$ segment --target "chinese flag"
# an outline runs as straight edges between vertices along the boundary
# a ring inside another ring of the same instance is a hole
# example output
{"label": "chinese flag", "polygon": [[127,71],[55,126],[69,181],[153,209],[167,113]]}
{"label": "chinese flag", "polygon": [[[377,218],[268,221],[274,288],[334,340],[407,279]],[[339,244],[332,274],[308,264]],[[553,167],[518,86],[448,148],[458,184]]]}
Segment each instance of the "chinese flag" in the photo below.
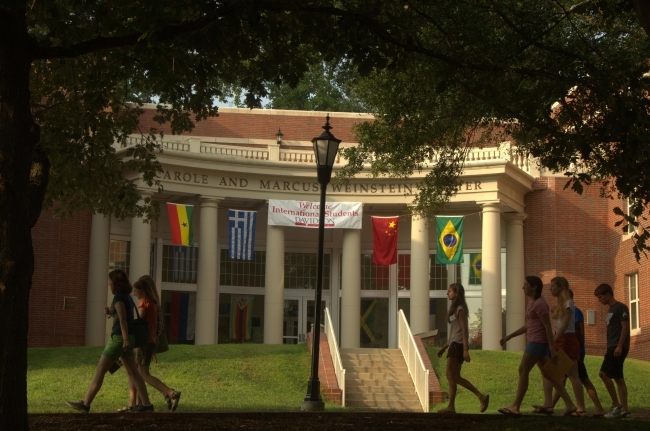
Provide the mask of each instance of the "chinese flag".
{"label": "chinese flag", "polygon": [[393,217],[372,217],[373,233],[373,263],[376,265],[388,265],[397,263],[397,232],[399,216]]}

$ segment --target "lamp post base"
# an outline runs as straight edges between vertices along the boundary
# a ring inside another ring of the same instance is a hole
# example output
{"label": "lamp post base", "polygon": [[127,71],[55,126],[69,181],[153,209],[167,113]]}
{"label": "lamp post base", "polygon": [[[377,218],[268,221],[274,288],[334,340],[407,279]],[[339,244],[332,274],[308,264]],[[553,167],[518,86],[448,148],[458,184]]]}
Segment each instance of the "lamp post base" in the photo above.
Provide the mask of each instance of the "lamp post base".
{"label": "lamp post base", "polygon": [[325,409],[325,405],[323,401],[304,401],[301,405],[301,411],[324,411]]}

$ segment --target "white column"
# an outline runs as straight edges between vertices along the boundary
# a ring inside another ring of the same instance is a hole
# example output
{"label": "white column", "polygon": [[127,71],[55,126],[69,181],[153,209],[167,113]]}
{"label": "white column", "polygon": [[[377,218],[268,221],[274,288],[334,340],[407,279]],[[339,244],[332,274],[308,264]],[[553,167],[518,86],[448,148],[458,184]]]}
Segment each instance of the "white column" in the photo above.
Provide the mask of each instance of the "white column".
{"label": "white column", "polygon": [[264,309],[264,344],[283,344],[284,303],[284,260],[285,246],[284,227],[267,224],[266,255],[265,284]]}
{"label": "white column", "polygon": [[429,238],[428,219],[413,216],[411,222],[411,244],[410,267],[410,325],[413,335],[429,331]]}
{"label": "white column", "polygon": [[110,236],[110,217],[95,213],[92,217],[89,260],[85,331],[85,346],[99,346],[105,344],[105,334],[106,318],[104,312],[108,287],[108,271]]}
{"label": "white column", "polygon": [[[511,333],[525,324],[525,297],[522,287],[525,277],[524,254],[524,246],[523,223],[527,216],[526,214],[518,213],[504,215],[506,222],[506,333]],[[524,351],[526,342],[525,337],[516,337],[507,342],[506,349],[512,351]]]}
{"label": "white column", "polygon": [[[141,217],[135,217],[132,219],[131,232],[130,261],[129,268],[129,278],[132,284],[140,277],[144,275],[149,275],[150,269],[151,233],[151,224]],[[152,191],[140,191],[142,199],[152,196]]]}
{"label": "white column", "polygon": [[502,313],[501,282],[501,245],[500,214],[501,206],[500,202],[483,203],[482,222],[482,345],[483,350],[501,350],[500,341],[502,337]]}
{"label": "white column", "polygon": [[218,324],[218,303],[219,299],[218,286],[218,238],[217,234],[218,210],[218,204],[221,199],[213,197],[200,197],[199,253],[197,275],[195,345],[217,344]]}
{"label": "white column", "polygon": [[342,255],[341,318],[340,348],[359,348],[360,344],[360,317],[361,312],[360,303],[361,281],[361,230],[357,229],[345,229],[343,235]]}

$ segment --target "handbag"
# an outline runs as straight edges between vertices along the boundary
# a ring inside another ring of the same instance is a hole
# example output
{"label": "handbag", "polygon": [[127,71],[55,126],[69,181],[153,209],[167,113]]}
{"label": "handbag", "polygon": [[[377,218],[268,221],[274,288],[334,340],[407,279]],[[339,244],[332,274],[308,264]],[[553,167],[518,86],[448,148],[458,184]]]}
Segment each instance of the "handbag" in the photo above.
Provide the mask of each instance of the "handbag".
{"label": "handbag", "polygon": [[162,312],[160,307],[159,307],[157,327],[158,327],[158,341],[156,351],[155,353],[163,353],[169,350],[169,347],[162,319]]}
{"label": "handbag", "polygon": [[149,326],[148,322],[145,318],[141,318],[139,314],[138,309],[135,305],[133,299],[129,296],[130,301],[135,309],[137,317],[132,321],[130,327],[130,332],[135,336],[135,341],[134,348],[139,348],[144,347],[148,343],[149,339]]}

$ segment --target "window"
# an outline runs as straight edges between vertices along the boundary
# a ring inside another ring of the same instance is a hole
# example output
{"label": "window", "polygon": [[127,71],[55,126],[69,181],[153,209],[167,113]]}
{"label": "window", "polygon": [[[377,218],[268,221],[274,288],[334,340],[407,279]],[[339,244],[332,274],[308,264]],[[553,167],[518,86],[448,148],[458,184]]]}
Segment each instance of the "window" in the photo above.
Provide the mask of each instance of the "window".
{"label": "window", "polygon": [[225,286],[260,287],[265,287],[266,251],[255,251],[253,260],[232,259],[228,257],[228,249],[221,249],[220,254],[220,285]]}
{"label": "window", "polygon": [[[317,282],[317,253],[301,253],[285,252],[284,277],[284,287],[288,289],[315,289]],[[330,254],[323,254],[323,283],[322,287],[325,291],[330,288]]]}
{"label": "window", "polygon": [[162,282],[197,284],[198,251],[198,247],[175,246],[171,245],[163,245],[162,278]]}
{"label": "window", "polygon": [[[635,199],[628,198],[626,201],[626,212],[628,216],[633,216],[633,206],[637,203],[633,200]],[[627,233],[629,234],[633,234],[637,233],[637,228],[634,224],[628,223],[627,228]],[[637,221],[637,217],[634,217],[634,220]]]}
{"label": "window", "polygon": [[372,261],[372,254],[363,254],[361,257],[361,290],[389,290],[389,265],[375,265]]}
{"label": "window", "polygon": [[[449,283],[448,274],[448,264],[436,264],[435,254],[431,254],[429,260],[430,261],[429,278],[430,290],[442,290],[446,291],[448,287]],[[456,272],[456,279],[460,281],[461,277],[461,265],[452,265]]]}
{"label": "window", "polygon": [[109,271],[116,269],[122,269],[128,276],[130,265],[130,241],[116,240],[111,240],[109,248]]}
{"label": "window", "polygon": [[410,290],[410,272],[411,254],[398,254],[398,290]]}
{"label": "window", "polygon": [[626,276],[627,287],[629,292],[630,306],[630,329],[634,331],[640,329],[639,322],[639,310],[638,279],[638,274],[637,273]]}

